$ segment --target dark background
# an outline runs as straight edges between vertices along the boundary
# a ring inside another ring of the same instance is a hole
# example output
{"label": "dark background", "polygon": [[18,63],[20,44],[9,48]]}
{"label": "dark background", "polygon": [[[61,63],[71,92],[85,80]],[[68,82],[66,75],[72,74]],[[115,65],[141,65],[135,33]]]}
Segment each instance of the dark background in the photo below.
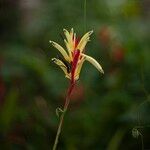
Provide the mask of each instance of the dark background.
{"label": "dark background", "polygon": [[[150,150],[150,107],[149,98],[150,80],[149,76],[150,68],[150,36],[149,28],[150,26],[150,0],[87,0],[87,31],[94,30],[94,34],[91,37],[91,42],[89,42],[86,49],[86,53],[96,59],[103,67],[105,74],[101,75],[92,65],[85,63],[78,83],[71,98],[71,103],[63,125],[63,129],[58,147],[61,150],[142,150],[142,136],[145,150]],[[0,149],[3,150],[45,150],[52,149],[58,123],[58,119],[55,113],[55,109],[62,106],[64,102],[66,90],[69,82],[64,76],[63,72],[55,65],[51,62],[51,58],[57,56],[58,51],[50,45],[49,40],[53,40],[63,45],[63,41],[60,36],[63,32],[63,27],[69,30],[73,27],[79,38],[85,33],[84,10],[84,1],[78,0],[1,0],[0,3]]]}

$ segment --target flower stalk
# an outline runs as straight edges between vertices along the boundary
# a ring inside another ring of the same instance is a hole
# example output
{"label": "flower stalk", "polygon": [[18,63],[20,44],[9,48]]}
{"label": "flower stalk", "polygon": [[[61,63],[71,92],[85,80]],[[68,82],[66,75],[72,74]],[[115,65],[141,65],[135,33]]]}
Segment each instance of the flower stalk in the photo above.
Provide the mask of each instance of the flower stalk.
{"label": "flower stalk", "polygon": [[68,89],[65,102],[64,107],[62,111],[62,114],[61,114],[59,123],[56,136],[55,139],[53,147],[53,150],[56,150],[58,143],[59,138],[61,131],[64,119],[65,114],[67,111],[70,101],[70,96],[74,88],[75,84],[75,82],[70,82],[70,85]]}

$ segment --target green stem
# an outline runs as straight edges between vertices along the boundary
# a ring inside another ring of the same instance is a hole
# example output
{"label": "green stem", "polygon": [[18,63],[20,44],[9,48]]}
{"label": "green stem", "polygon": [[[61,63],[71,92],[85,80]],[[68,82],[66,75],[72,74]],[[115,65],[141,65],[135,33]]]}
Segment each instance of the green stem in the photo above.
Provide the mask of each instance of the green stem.
{"label": "green stem", "polygon": [[53,149],[51,150],[56,150],[58,143],[59,138],[61,131],[64,119],[65,114],[68,108],[68,106],[70,102],[70,96],[74,87],[74,85],[76,84],[72,83],[69,88],[67,94],[64,106],[63,111],[61,115],[60,120],[58,127],[57,132],[55,139],[54,146],[53,144]]}
{"label": "green stem", "polygon": [[144,145],[143,136],[140,132],[141,140],[142,150],[144,150]]}
{"label": "green stem", "polygon": [[87,25],[86,21],[87,15],[86,17],[87,13],[86,15],[87,11],[87,0],[84,0],[84,32],[86,32]]}
{"label": "green stem", "polygon": [[53,147],[53,150],[56,150],[58,142],[59,136],[61,132],[63,122],[65,114],[65,111],[64,111],[61,116],[58,128],[55,140]]}

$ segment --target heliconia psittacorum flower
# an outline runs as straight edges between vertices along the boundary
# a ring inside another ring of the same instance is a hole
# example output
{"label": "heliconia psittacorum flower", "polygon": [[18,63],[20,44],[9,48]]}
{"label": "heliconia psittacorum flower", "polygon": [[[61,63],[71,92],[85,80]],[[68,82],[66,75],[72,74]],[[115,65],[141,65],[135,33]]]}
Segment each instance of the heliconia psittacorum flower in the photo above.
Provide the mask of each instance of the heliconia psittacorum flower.
{"label": "heliconia psittacorum flower", "polygon": [[66,39],[64,39],[64,43],[65,43],[66,47],[65,49],[57,43],[53,41],[50,41],[51,44],[61,53],[62,57],[58,58],[52,58],[52,61],[60,67],[63,71],[65,73],[65,77],[69,78],[73,84],[77,79],[78,81],[79,77],[83,64],[85,61],[86,60],[92,64],[97,68],[99,72],[104,73],[104,72],[101,66],[95,59],[90,56],[89,56],[84,53],[85,51],[85,47],[90,38],[90,36],[93,32],[94,31],[90,31],[85,34],[79,41],[77,37],[76,38],[76,33],[74,33],[73,27],[69,33],[66,29],[63,29]]}

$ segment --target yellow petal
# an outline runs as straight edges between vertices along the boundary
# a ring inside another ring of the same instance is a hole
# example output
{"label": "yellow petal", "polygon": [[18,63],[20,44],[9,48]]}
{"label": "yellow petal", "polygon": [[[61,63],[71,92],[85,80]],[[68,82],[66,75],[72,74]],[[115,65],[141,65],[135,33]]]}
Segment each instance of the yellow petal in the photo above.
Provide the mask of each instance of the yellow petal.
{"label": "yellow petal", "polygon": [[99,71],[104,74],[104,72],[100,64],[93,58],[87,55],[83,54],[82,55],[84,56],[85,60],[89,61],[89,62],[95,66],[98,70]]}
{"label": "yellow petal", "polygon": [[52,58],[52,61],[56,64],[62,69],[65,74],[66,77],[70,79],[70,73],[67,72],[67,68],[64,63],[60,60],[56,58]]}
{"label": "yellow petal", "polygon": [[66,46],[68,53],[69,53],[70,61],[72,61],[72,56],[71,51],[72,51],[70,46],[66,40],[65,38],[64,41],[64,42]]}
{"label": "yellow petal", "polygon": [[85,60],[84,56],[79,62],[76,69],[75,76],[75,80],[79,80],[77,79],[79,78],[82,67]]}
{"label": "yellow petal", "polygon": [[73,38],[74,43],[74,47],[75,47],[76,41],[76,33],[74,33],[74,40]]}
{"label": "yellow petal", "polygon": [[55,48],[59,50],[59,51],[63,56],[66,60],[70,62],[70,59],[67,53],[62,46],[61,46],[57,43],[53,41],[49,41]]}
{"label": "yellow petal", "polygon": [[63,29],[65,35],[68,42],[69,43],[73,42],[72,41],[72,39],[70,33],[65,29]]}
{"label": "yellow petal", "polygon": [[94,31],[90,31],[86,33],[81,39],[77,47],[77,49],[78,49],[82,52],[84,49],[86,45],[90,38],[90,36],[93,32]]}
{"label": "yellow petal", "polygon": [[70,32],[70,36],[72,40],[73,38],[74,32],[73,27]]}
{"label": "yellow petal", "polygon": [[73,37],[72,39],[73,32],[72,34],[73,30],[72,28],[71,33],[71,34],[65,29],[63,29],[65,35],[69,46],[72,52],[74,48]]}

